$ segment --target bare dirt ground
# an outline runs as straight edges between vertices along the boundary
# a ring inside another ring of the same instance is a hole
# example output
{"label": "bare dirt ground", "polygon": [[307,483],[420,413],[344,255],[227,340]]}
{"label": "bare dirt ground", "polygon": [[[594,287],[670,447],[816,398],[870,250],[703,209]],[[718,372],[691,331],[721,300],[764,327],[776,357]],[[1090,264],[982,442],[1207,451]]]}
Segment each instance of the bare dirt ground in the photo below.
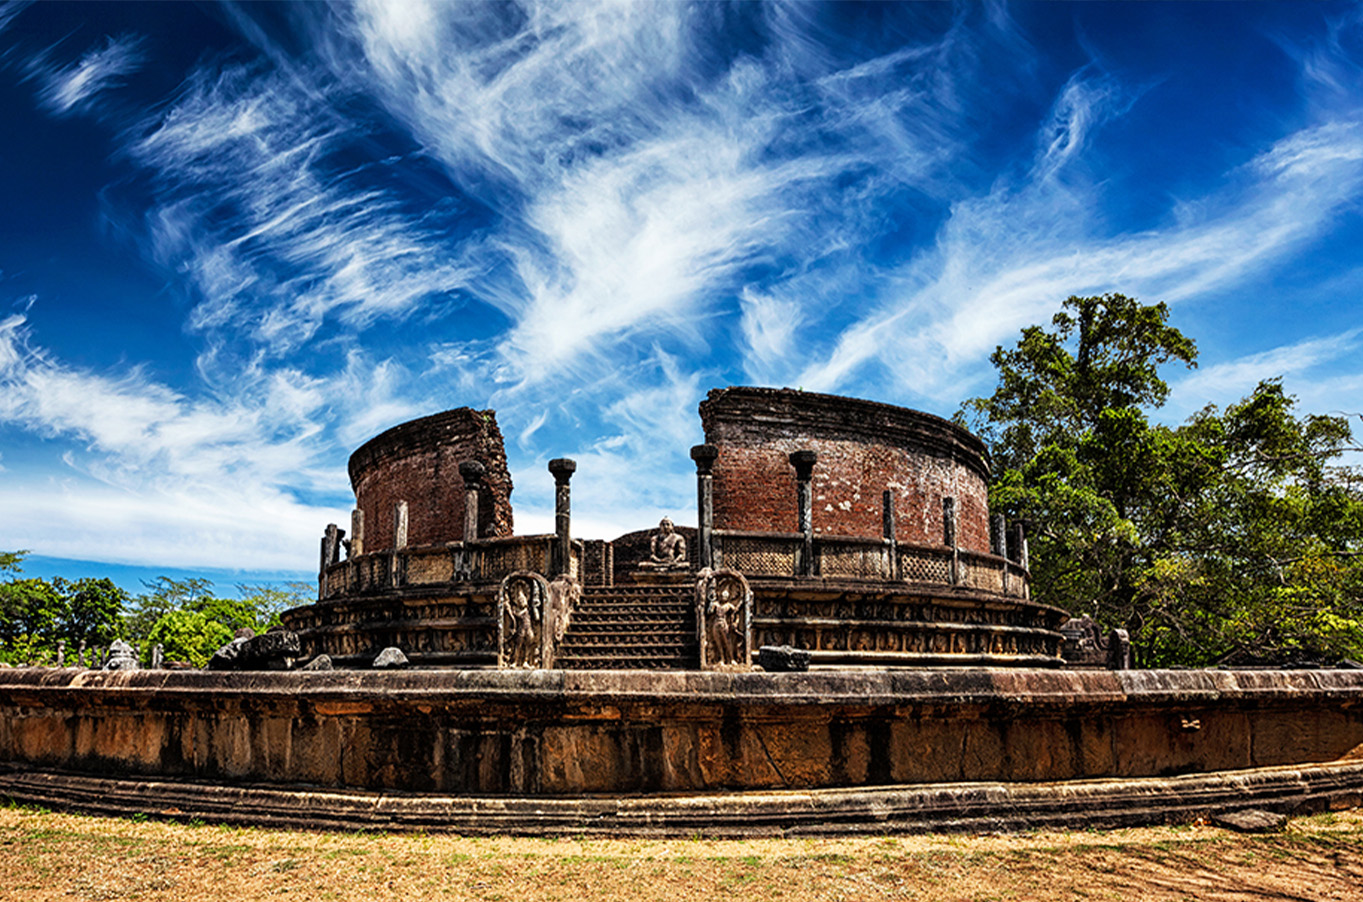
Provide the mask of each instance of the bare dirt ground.
{"label": "bare dirt ground", "polygon": [[21,807],[0,808],[0,899],[28,902],[137,899],[182,902],[241,900],[515,900],[718,900],[962,900],[1254,900],[1363,900],[1363,809],[1293,819],[1281,834],[1241,835],[1204,825],[1084,832],[825,839],[685,840],[474,838],[440,834],[313,833],[88,817]]}

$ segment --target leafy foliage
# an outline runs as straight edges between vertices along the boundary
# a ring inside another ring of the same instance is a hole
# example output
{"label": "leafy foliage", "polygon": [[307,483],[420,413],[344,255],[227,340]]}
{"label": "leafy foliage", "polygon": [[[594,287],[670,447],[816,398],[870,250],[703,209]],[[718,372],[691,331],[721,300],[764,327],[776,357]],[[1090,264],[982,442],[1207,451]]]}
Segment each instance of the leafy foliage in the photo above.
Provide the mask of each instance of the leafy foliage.
{"label": "leafy foliage", "polygon": [[147,637],[148,647],[161,643],[166,660],[187,662],[196,667],[203,667],[214,652],[233,639],[233,631],[228,625],[210,618],[205,612],[178,608],[167,613],[158,620]]}
{"label": "leafy foliage", "polygon": [[1169,393],[1159,368],[1173,361],[1195,366],[1196,345],[1170,325],[1165,305],[1146,306],[1122,295],[1068,299],[1048,329],[1025,328],[1015,350],[997,349],[991,359],[1000,372],[995,394],[967,402],[959,416],[989,443],[996,473],[990,507],[1027,524],[1032,550],[1034,598],[1130,631],[1149,664],[1205,664],[1363,657],[1363,482],[1355,470],[1331,465],[1352,442],[1348,421],[1341,417],[1296,415],[1293,400],[1276,380],[1260,383],[1251,396],[1222,410],[1209,406],[1177,429],[1150,423],[1145,409],[1160,406]]}
{"label": "leafy foliage", "polygon": [[[136,643],[146,664],[154,644],[161,643],[167,659],[185,661],[200,666],[237,631],[246,628],[258,633],[278,624],[281,611],[310,601],[311,588],[304,584],[238,586],[238,598],[216,597],[211,580],[201,578],[177,579],[163,576],[145,584],[147,591],[134,598],[107,578],[84,578],[72,582],[59,577],[52,580],[12,578],[0,584],[0,660],[16,664],[56,662],[58,642],[66,641],[69,660],[83,640],[91,650],[106,646],[117,637]],[[0,573],[18,574],[25,552],[0,552]]]}

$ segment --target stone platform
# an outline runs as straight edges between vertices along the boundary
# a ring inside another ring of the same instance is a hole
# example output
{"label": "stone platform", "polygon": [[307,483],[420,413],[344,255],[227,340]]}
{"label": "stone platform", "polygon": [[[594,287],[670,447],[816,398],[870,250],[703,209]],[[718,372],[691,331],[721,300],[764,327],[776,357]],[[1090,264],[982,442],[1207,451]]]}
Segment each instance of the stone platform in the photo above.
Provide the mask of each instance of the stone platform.
{"label": "stone platform", "polygon": [[266,820],[296,798],[295,821],[361,826],[371,817],[456,829],[693,832],[707,825],[719,831],[802,832],[939,828],[948,822],[1026,825],[1079,819],[1090,806],[1098,823],[1150,821],[1238,803],[1289,808],[1358,798],[1363,785],[1363,672],[958,670],[787,674],[599,671],[461,671],[242,673],[30,669],[0,672],[0,796],[102,810],[200,811],[205,816]]}

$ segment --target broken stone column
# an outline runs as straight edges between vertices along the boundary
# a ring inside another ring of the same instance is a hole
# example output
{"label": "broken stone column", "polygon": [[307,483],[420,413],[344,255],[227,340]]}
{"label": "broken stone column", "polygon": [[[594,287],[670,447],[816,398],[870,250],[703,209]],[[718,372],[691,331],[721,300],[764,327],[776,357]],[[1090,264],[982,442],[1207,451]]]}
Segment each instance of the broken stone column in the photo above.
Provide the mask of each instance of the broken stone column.
{"label": "broken stone column", "polygon": [[76,666],[82,668],[86,666],[85,661],[85,657],[87,649],[87,644],[85,640],[82,640],[79,644],[77,652],[76,662]]}
{"label": "broken stone column", "polygon": [[701,570],[715,567],[713,548],[713,466],[719,452],[716,446],[709,444],[703,444],[692,447],[690,454],[696,465],[697,477],[698,547],[698,563]]}
{"label": "broken stone column", "polygon": [[65,652],[66,644],[65,640],[59,640],[57,644],[56,657],[56,667],[61,668],[65,667]]}
{"label": "broken stone column", "polygon": [[1009,545],[1010,559],[1024,569],[1029,569],[1028,556],[1028,549],[1025,528],[1021,521],[1013,523],[1011,529],[1012,535]]}
{"label": "broken stone column", "polygon": [[326,597],[327,572],[328,568],[339,560],[339,551],[344,532],[335,523],[326,526],[321,542],[319,566],[319,600]]}
{"label": "broken stone column", "polygon": [[394,541],[393,546],[395,550],[401,550],[406,548],[408,544],[408,525],[409,521],[408,512],[408,503],[404,499],[394,503]]}
{"label": "broken stone column", "polygon": [[363,555],[364,551],[364,511],[358,508],[354,508],[351,515],[351,536],[349,544],[349,557],[354,558]]}
{"label": "broken stone column", "polygon": [[555,516],[556,538],[551,564],[552,576],[571,575],[571,533],[570,480],[576,468],[576,461],[566,458],[549,460],[548,469],[554,477],[556,486],[555,503]]}
{"label": "broken stone column", "polygon": [[991,553],[997,557],[1007,557],[1006,540],[1007,527],[1006,518],[1003,514],[996,514],[991,517],[990,545]]}
{"label": "broken stone column", "polygon": [[893,492],[887,488],[882,492],[882,521],[883,537],[887,540],[889,557],[886,572],[890,579],[899,579],[898,564],[895,513],[893,501]]}
{"label": "broken stone column", "polygon": [[957,538],[957,522],[956,499],[950,495],[942,498],[943,516],[943,543],[951,550],[950,573],[950,583],[958,586],[961,582],[961,571],[959,557],[959,548]]}
{"label": "broken stone column", "polygon": [[479,501],[482,480],[486,472],[485,465],[476,460],[467,460],[459,463],[459,470],[465,486],[465,500],[463,534],[463,541],[467,543],[475,541],[479,536]]}
{"label": "broken stone column", "polygon": [[390,559],[390,584],[395,587],[401,585],[402,579],[402,557],[401,552],[406,549],[408,542],[408,503],[404,500],[395,502],[393,511],[394,523],[393,534],[394,538],[393,549]]}
{"label": "broken stone column", "polygon": [[152,648],[150,665],[152,669],[162,669],[164,660],[164,649],[162,643],[157,643]]}
{"label": "broken stone column", "polygon": [[799,528],[802,535],[802,553],[797,570],[800,576],[814,576],[813,528],[812,523],[812,471],[817,459],[817,454],[813,450],[805,449],[792,452],[789,456],[789,461],[796,470],[797,488],[797,513]]}

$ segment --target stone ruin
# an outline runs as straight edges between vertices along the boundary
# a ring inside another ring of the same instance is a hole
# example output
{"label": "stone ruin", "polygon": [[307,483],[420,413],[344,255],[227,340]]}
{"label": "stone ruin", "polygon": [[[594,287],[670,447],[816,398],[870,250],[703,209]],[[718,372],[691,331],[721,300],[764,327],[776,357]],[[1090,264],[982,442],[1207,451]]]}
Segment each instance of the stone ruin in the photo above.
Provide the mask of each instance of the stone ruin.
{"label": "stone ruin", "polygon": [[698,480],[695,525],[665,522],[606,540],[571,535],[571,459],[548,462],[555,485],[555,533],[519,536],[512,531],[511,485],[493,412],[464,408],[398,426],[369,441],[350,459],[357,504],[348,529],[328,524],[321,543],[318,602],[284,613],[285,629],[233,640],[206,671],[136,669],[133,649],[117,644],[90,669],[0,669],[0,797],[102,812],[166,814],[241,823],[355,829],[452,829],[468,833],[733,835],[1099,827],[1206,818],[1252,830],[1282,814],[1363,803],[1363,671],[1146,671],[1132,669],[1128,637],[1030,599],[1026,533],[987,510],[987,463],[979,440],[945,420],[887,405],[788,390],[732,388],[713,391],[699,407],[705,442],[690,449]]}
{"label": "stone ruin", "polygon": [[[699,409],[706,442],[691,449],[697,476],[696,526],[677,526],[667,517],[655,528],[605,540],[572,537],[570,485],[576,462],[558,458],[548,465],[556,487],[555,534],[518,536],[512,532],[511,484],[494,412],[462,408],[396,426],[362,446],[349,462],[357,503],[348,531],[329,524],[321,543],[318,603],[286,612],[283,623],[300,637],[300,661],[324,654],[339,667],[367,667],[384,647],[398,647],[417,668],[702,669],[983,666],[1057,667],[1063,665],[1065,612],[1030,600],[1025,533],[988,512],[986,450],[978,439],[949,421],[891,405],[789,390],[731,388],[712,391]],[[761,648],[786,649],[760,659]]]}

